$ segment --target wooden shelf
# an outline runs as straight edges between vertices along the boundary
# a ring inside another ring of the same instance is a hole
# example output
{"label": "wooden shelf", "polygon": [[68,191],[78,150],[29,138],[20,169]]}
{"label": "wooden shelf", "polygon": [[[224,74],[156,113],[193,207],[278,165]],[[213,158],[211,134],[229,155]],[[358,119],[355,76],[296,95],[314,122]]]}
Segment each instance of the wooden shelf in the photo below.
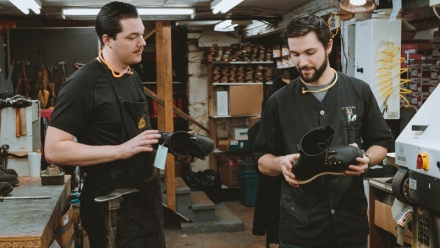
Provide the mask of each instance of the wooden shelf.
{"label": "wooden shelf", "polygon": [[274,64],[274,61],[270,60],[271,61],[253,61],[249,62],[241,61],[231,61],[225,62],[227,61],[215,61],[209,62],[207,63],[214,64],[223,64],[225,65],[230,64],[234,65],[238,64],[245,65],[250,64],[254,65],[261,64]]}
{"label": "wooden shelf", "polygon": [[[227,82],[229,83],[212,83],[213,86],[235,86],[252,85],[261,85],[264,83],[260,82],[244,83],[231,83]],[[266,82],[267,85],[270,85],[274,82]]]}
{"label": "wooden shelf", "polygon": [[[157,84],[157,82],[143,82],[143,85],[150,85]],[[181,84],[181,82],[172,82],[172,84]]]}
{"label": "wooden shelf", "polygon": [[243,117],[241,118],[248,117],[259,117],[262,115],[242,115],[238,116],[224,115],[218,115],[214,116],[209,116],[209,117],[214,119],[229,118],[238,118]]}

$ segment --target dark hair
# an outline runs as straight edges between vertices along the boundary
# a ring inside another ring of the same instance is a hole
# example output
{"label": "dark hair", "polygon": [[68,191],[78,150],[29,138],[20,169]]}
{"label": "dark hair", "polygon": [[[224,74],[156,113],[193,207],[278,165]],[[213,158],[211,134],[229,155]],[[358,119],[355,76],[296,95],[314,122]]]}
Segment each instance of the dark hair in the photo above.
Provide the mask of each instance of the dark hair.
{"label": "dark hair", "polygon": [[331,38],[331,32],[329,27],[326,21],[322,18],[318,16],[304,13],[305,14],[300,14],[296,16],[290,21],[282,35],[284,41],[288,46],[288,38],[291,38],[303,36],[313,31],[317,36],[318,39],[323,45],[326,49]]}
{"label": "dark hair", "polygon": [[107,34],[111,39],[116,39],[116,35],[122,31],[122,28],[120,24],[120,20],[125,19],[131,18],[135,18],[139,17],[136,7],[130,4],[116,1],[107,4],[102,7],[96,18],[95,30],[99,39],[103,46],[102,35]]}

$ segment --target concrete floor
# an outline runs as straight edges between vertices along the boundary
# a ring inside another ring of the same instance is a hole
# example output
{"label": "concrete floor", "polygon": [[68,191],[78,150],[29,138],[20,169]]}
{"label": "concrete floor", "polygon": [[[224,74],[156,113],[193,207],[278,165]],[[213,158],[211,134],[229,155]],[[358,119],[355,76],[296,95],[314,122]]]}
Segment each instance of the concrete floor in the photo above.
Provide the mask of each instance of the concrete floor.
{"label": "concrete floor", "polygon": [[[242,221],[244,230],[239,232],[229,232],[207,233],[183,233],[178,225],[165,225],[165,235],[167,248],[179,248],[183,247],[200,248],[262,248],[266,248],[265,236],[256,236],[252,234],[252,228],[254,211],[254,207],[247,207],[241,204],[240,201],[224,201],[223,203]],[[276,247],[274,244],[269,247]]]}

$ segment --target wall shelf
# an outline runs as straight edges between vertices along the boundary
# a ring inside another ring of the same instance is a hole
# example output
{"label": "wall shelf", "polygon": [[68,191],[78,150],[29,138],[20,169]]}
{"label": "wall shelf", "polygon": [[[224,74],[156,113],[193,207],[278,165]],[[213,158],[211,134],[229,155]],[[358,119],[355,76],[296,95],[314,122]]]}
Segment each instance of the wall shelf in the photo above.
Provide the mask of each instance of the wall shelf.
{"label": "wall shelf", "polygon": [[[231,83],[227,82],[229,83],[212,83],[213,86],[235,86],[252,85],[261,85],[264,83],[260,82],[244,83]],[[269,85],[273,83],[274,82],[266,82],[267,85]]]}

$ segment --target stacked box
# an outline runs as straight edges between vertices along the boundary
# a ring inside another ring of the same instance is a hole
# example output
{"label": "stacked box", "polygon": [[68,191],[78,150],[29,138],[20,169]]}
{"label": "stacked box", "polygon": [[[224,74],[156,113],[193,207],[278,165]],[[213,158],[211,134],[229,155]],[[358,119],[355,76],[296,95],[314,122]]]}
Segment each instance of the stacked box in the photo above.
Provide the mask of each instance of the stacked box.
{"label": "stacked box", "polygon": [[237,160],[233,158],[228,158],[228,162],[222,164],[222,175],[221,173],[222,184],[227,186],[230,187],[235,187],[240,186],[239,169]]}

